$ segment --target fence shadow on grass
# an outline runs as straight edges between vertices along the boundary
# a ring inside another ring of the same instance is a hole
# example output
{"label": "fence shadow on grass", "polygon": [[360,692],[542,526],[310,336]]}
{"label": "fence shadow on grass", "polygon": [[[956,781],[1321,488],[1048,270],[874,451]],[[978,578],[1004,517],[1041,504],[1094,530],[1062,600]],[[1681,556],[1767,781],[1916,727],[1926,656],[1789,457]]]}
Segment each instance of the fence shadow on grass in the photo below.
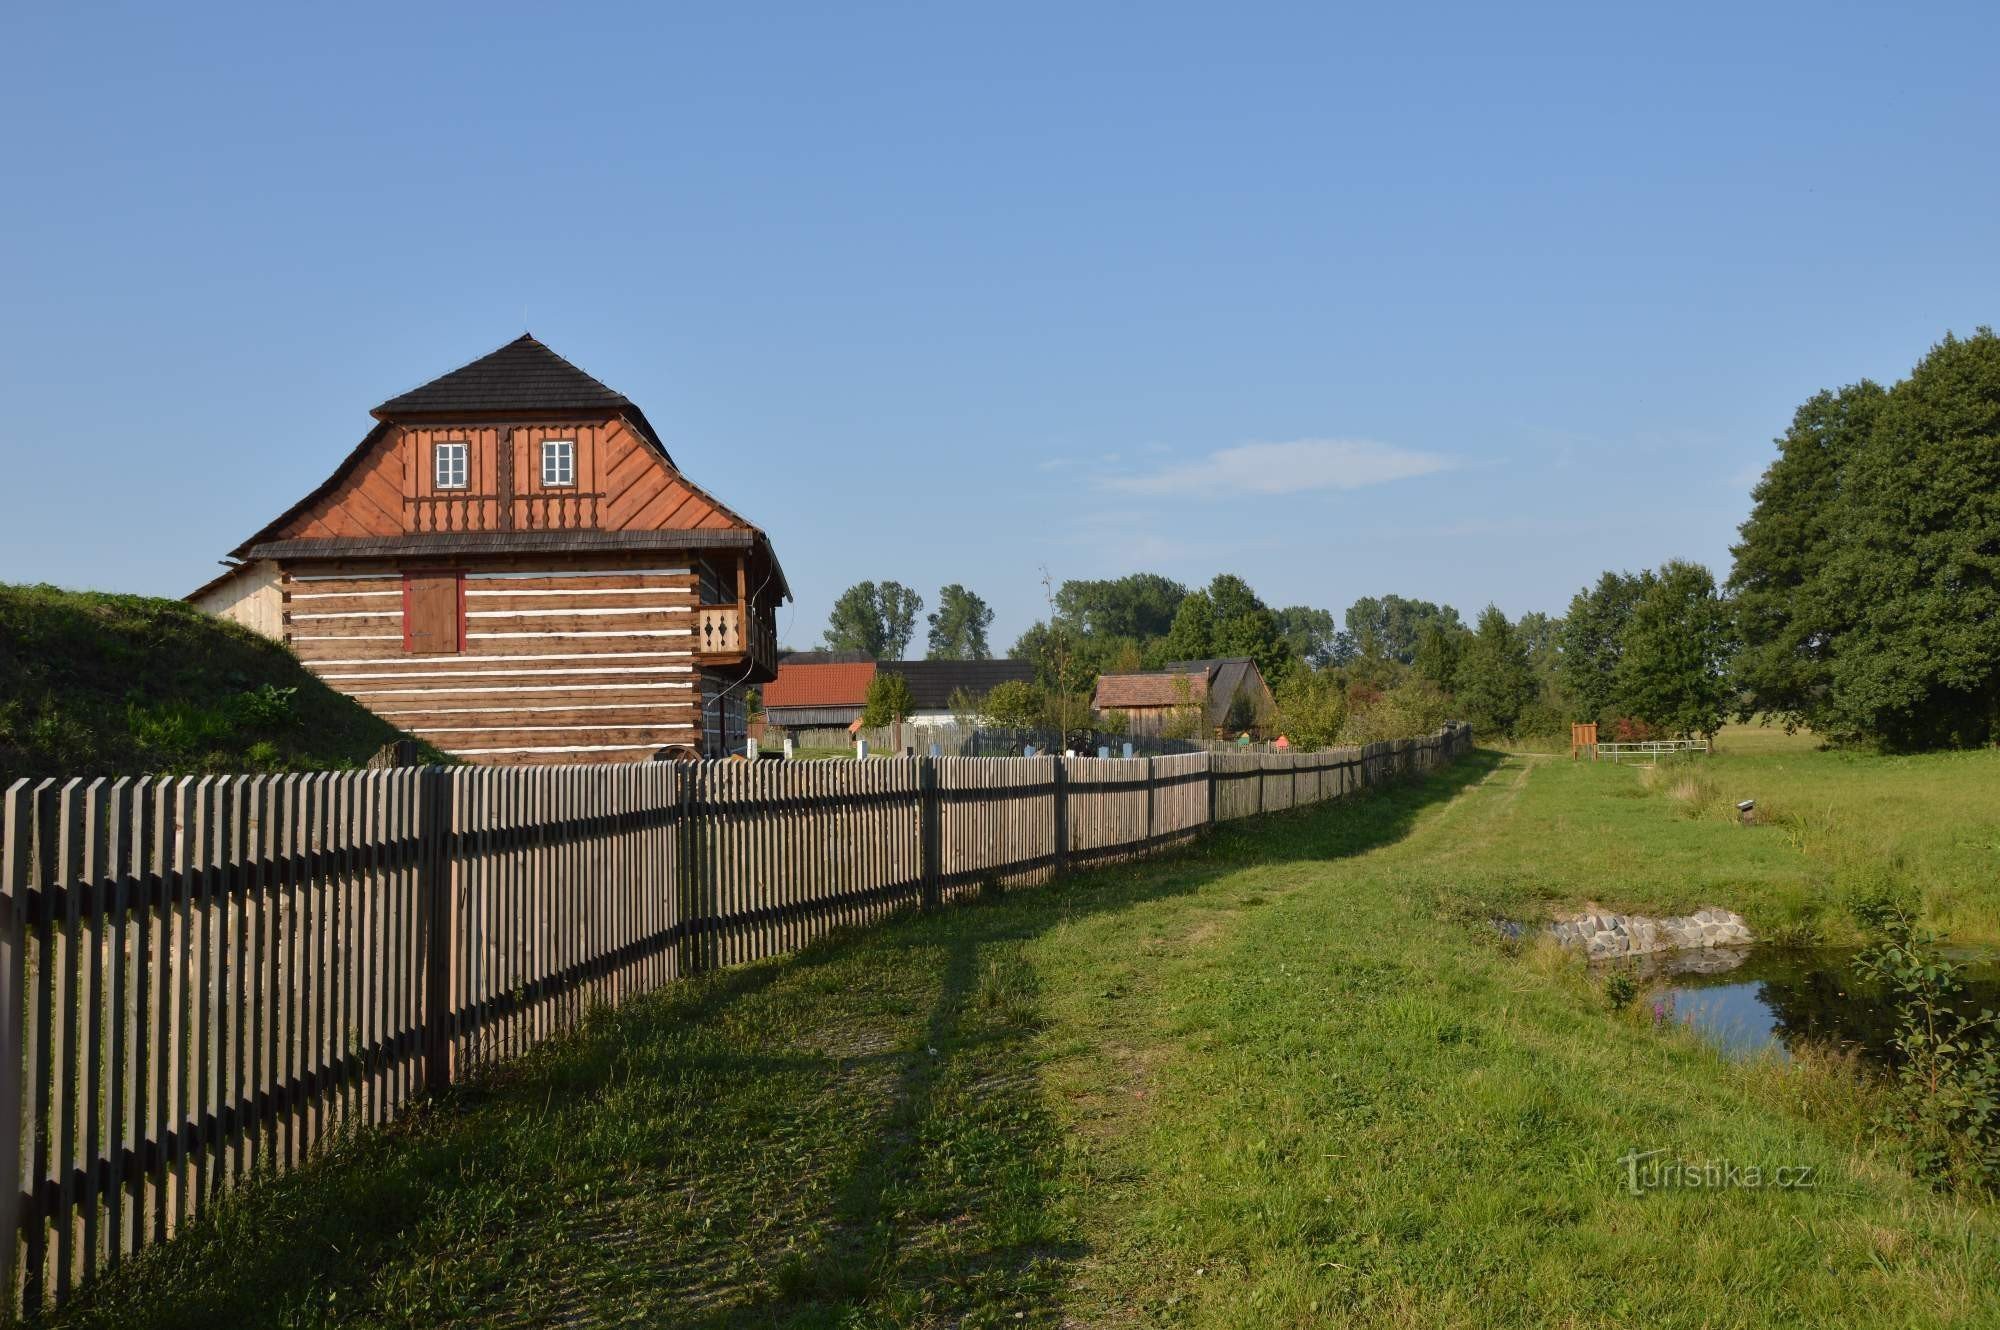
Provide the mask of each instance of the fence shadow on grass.
{"label": "fence shadow on grass", "polygon": [[142,1326],[300,1324],[355,1318],[396,1323],[754,1326],[983,1318],[1034,1323],[1057,1316],[1069,1267],[1087,1251],[1060,1208],[1061,1138],[1038,1078],[1036,1037],[1044,1019],[1025,944],[1064,922],[1194,892],[1243,867],[1346,858],[1402,839],[1424,811],[1488,776],[1501,758],[1479,750],[1420,782],[1220,828],[1191,846],[1142,863],[1105,865],[1056,883],[828,939],[802,953],[685,982],[597,1019],[417,1113],[406,1126],[360,1138],[315,1165],[234,1196],[51,1320],[55,1324]]}

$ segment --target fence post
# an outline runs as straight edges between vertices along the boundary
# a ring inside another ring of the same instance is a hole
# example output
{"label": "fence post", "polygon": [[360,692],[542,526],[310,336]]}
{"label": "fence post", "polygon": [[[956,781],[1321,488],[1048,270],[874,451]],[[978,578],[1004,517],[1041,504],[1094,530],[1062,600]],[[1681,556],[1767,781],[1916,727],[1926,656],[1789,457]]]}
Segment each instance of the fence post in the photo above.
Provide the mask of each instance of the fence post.
{"label": "fence post", "polygon": [[1150,754],[1145,758],[1146,766],[1146,825],[1145,842],[1149,847],[1156,834],[1155,805],[1155,759]]}
{"label": "fence post", "polygon": [[0,1217],[0,1297],[4,1297],[11,1312],[22,1308],[16,1292],[16,1264],[22,1226],[21,1193],[24,1077],[22,1039],[23,952],[23,906],[29,875],[33,785],[24,777],[5,792],[0,836],[4,837],[4,875],[0,875],[0,962]]}
{"label": "fence post", "polygon": [[426,1090],[435,1094],[448,1089],[454,1078],[452,1050],[452,989],[450,969],[453,933],[457,924],[453,878],[452,810],[453,778],[450,769],[432,766],[423,768],[420,780],[420,934],[424,944],[423,1039]]}
{"label": "fence post", "polygon": [[936,909],[940,901],[940,803],[937,768],[934,758],[927,756],[918,759],[919,791],[919,852],[922,904],[925,911]]}
{"label": "fence post", "polygon": [[680,762],[675,764],[674,773],[677,784],[676,869],[674,888],[677,900],[677,917],[681,930],[678,942],[676,977],[685,977],[704,969],[707,918],[700,895],[701,874],[699,832],[697,824],[701,762]]}
{"label": "fence post", "polygon": [[1049,759],[1053,764],[1052,784],[1054,812],[1054,874],[1058,877],[1065,875],[1068,867],[1069,822],[1067,800],[1067,773],[1064,759],[1058,754]]}
{"label": "fence post", "polygon": [[1212,827],[1216,824],[1217,796],[1217,787],[1215,755],[1212,751],[1205,753],[1204,771],[1206,775],[1208,825]]}

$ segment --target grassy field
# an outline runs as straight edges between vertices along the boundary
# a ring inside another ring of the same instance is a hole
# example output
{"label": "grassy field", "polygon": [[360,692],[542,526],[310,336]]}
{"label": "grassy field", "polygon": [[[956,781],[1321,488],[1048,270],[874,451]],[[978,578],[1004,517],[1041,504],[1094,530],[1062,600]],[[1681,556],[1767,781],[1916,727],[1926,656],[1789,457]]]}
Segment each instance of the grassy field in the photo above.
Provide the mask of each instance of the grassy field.
{"label": "grassy field", "polygon": [[[1668,779],[1556,758],[1485,753],[1422,785],[1222,829],[1186,852],[893,924],[792,958],[705,977],[630,1007],[306,1171],[228,1204],[59,1319],[60,1325],[781,1325],[1944,1326],[2000,1323],[2000,1217],[1985,1203],[1929,1192],[1869,1125],[1876,1092],[1845,1062],[1726,1063],[1688,1034],[1610,1011],[1598,982],[1566,957],[1505,947],[1487,920],[1594,898],[1657,909],[1711,901],[1762,916],[1791,909],[1866,844],[1924,882],[1960,863],[1957,839],[1991,835],[1993,811],[1936,836],[1908,810],[1948,794],[1959,817],[2000,779],[1996,755],[1899,762],[1793,751],[1714,758],[1711,797],[1747,792],[1795,811],[1775,825],[1744,830]],[[1630,1190],[1629,1155],[1655,1149],[1655,1159],[1762,1169],[1764,1185]],[[1779,1167],[1810,1170],[1808,1187],[1769,1186]]]}
{"label": "grassy field", "polygon": [[21,776],[169,775],[338,768],[358,766],[401,733],[312,676],[285,647],[175,600],[0,584],[0,788]]}

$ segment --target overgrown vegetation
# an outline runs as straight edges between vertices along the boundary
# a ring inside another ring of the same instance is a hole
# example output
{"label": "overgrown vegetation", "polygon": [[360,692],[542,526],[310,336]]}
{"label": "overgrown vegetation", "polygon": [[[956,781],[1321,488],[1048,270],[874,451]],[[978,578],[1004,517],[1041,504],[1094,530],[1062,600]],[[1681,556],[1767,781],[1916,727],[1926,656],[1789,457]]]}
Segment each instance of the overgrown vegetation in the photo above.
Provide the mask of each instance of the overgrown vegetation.
{"label": "overgrown vegetation", "polygon": [[176,600],[60,590],[47,586],[0,586],[0,785],[22,776],[75,776],[287,771],[357,766],[401,733],[316,679],[283,647]]}
{"label": "overgrown vegetation", "polygon": [[1885,984],[1895,1014],[1896,1092],[1885,1116],[1892,1127],[1911,1143],[1915,1167],[1940,1183],[2000,1191],[2000,1019],[1991,1009],[1966,1010],[1965,968],[1939,952],[1940,936],[1894,902],[1870,902],[1861,909],[1861,921],[1871,934],[1871,944],[1859,957],[1859,966]]}

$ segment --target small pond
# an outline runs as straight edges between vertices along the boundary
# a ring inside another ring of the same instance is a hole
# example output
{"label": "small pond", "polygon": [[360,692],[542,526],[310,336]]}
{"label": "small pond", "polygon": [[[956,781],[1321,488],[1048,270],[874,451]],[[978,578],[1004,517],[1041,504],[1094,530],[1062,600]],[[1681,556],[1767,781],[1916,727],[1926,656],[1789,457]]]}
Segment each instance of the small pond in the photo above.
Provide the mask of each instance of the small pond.
{"label": "small pond", "polygon": [[[1789,948],[1767,946],[1671,952],[1616,963],[1652,988],[1641,1001],[1651,1004],[1657,1018],[1690,1024],[1720,1045],[1732,1057],[1754,1057],[1769,1051],[1788,1061],[1793,1047],[1816,1043],[1858,1048],[1863,1055],[1880,1061],[1887,1056],[1894,1023],[1879,986],[1855,967],[1856,950],[1836,948]],[[1967,965],[1968,1005],[2000,1009],[2000,962],[1990,950],[1947,949],[1945,955]]]}

